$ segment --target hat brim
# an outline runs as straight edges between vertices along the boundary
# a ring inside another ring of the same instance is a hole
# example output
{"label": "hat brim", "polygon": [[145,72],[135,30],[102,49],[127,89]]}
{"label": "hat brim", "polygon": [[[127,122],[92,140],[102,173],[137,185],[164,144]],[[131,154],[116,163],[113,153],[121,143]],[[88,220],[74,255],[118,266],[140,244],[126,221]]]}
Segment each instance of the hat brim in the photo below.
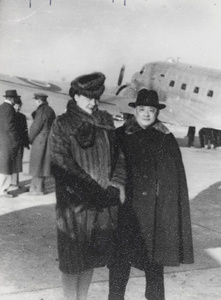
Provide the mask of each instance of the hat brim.
{"label": "hat brim", "polygon": [[[167,106],[164,104],[159,104],[157,105],[141,105],[144,106],[150,106],[158,108],[160,110],[165,108]],[[134,108],[139,105],[136,105],[136,102],[131,102],[127,105]]]}
{"label": "hat brim", "polygon": [[34,100],[39,100],[46,101],[48,97],[33,97]]}
{"label": "hat brim", "polygon": [[8,98],[15,98],[13,99],[21,98],[21,96],[20,95],[14,96],[9,96],[3,95],[3,97]]}

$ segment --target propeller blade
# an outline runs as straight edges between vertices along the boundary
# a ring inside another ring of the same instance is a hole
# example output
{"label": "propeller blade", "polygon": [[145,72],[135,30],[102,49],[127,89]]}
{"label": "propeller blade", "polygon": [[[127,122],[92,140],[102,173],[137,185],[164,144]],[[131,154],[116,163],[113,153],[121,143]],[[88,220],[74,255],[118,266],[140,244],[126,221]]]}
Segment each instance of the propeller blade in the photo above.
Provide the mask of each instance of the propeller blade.
{"label": "propeller blade", "polygon": [[122,83],[124,75],[125,70],[125,66],[124,64],[120,70],[120,72],[118,80],[118,85],[119,87]]}

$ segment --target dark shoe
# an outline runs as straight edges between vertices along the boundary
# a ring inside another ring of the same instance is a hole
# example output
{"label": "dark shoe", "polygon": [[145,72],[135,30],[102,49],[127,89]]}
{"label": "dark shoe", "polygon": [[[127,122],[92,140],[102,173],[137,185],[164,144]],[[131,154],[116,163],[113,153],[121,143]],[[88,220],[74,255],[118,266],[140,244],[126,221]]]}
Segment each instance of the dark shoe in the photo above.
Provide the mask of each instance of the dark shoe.
{"label": "dark shoe", "polygon": [[8,193],[9,192],[4,192],[4,193],[0,195],[1,199],[2,197],[7,198],[13,198],[13,195]]}
{"label": "dark shoe", "polygon": [[10,188],[11,187],[19,189],[22,189],[22,186],[14,184],[10,184]]}

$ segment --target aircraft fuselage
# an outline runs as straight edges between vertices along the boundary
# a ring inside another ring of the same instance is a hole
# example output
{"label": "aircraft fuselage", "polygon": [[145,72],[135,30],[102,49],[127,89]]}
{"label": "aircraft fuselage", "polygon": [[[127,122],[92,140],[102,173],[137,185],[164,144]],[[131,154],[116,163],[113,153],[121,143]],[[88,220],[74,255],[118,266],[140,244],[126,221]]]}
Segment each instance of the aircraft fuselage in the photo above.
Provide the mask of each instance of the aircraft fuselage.
{"label": "aircraft fuselage", "polygon": [[159,96],[160,102],[165,102],[167,108],[161,111],[160,118],[163,121],[179,125],[189,126],[208,127],[221,129],[221,71],[213,69],[205,68],[181,63],[159,62],[145,64],[140,72],[134,74],[132,78],[131,83],[123,92],[123,97],[133,98],[140,89],[144,87],[156,90]]}

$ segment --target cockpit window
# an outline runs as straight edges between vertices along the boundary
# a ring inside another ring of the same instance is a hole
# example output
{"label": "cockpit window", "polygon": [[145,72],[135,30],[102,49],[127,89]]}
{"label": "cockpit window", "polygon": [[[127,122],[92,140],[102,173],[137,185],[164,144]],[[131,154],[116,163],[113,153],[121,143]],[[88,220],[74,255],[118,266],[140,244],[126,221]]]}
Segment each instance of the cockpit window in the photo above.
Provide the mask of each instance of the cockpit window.
{"label": "cockpit window", "polygon": [[207,95],[209,97],[213,97],[213,90],[208,90]]}
{"label": "cockpit window", "polygon": [[199,93],[199,87],[196,86],[194,89],[194,93]]}
{"label": "cockpit window", "polygon": [[175,81],[171,80],[169,84],[170,87],[174,87],[175,83]]}
{"label": "cockpit window", "polygon": [[181,86],[182,91],[183,90],[186,90],[187,84],[183,83]]}

